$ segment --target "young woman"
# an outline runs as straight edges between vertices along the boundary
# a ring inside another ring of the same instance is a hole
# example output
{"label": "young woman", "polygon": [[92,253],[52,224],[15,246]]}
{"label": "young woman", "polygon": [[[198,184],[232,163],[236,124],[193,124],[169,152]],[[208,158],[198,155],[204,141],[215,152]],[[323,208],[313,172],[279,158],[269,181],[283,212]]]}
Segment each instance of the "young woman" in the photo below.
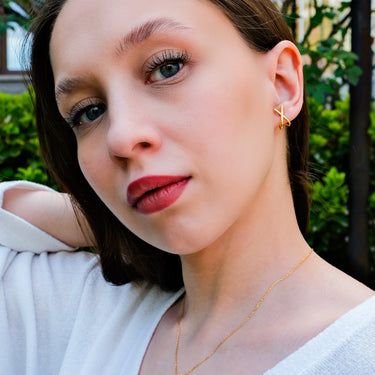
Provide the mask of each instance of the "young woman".
{"label": "young woman", "polygon": [[[0,367],[7,374],[207,374],[373,374],[375,370],[374,336],[375,324],[373,291],[324,262],[305,242],[309,208],[305,177],[307,165],[308,130],[300,55],[280,14],[269,0],[262,0],[48,0],[34,22],[31,75],[36,94],[36,111],[42,151],[58,183],[72,198],[81,228],[73,218],[73,211],[65,197],[24,182],[3,184],[0,241],[3,245],[1,254]],[[72,250],[54,237],[73,246],[92,242],[99,251],[101,269],[94,254],[56,250]]]}

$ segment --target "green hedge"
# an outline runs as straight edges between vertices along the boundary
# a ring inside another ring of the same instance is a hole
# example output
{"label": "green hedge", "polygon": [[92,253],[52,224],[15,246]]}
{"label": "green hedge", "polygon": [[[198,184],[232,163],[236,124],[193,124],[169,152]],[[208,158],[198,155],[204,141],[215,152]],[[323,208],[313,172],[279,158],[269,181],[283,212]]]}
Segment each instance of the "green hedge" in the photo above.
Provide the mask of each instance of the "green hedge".
{"label": "green hedge", "polygon": [[0,92],[0,181],[20,179],[27,180],[54,186],[52,179],[48,175],[47,170],[40,156],[35,120],[33,113],[33,107],[31,99],[27,93],[20,95],[13,95],[5,94]]}
{"label": "green hedge", "polygon": [[[313,99],[309,99],[311,128],[310,133],[310,154],[312,181],[312,193],[313,203],[312,208],[309,241],[326,259],[338,266],[345,269],[348,240],[348,233],[349,219],[347,206],[349,193],[347,180],[349,160],[349,97],[347,100],[335,102],[335,109],[329,110],[325,109]],[[371,271],[374,276],[375,254],[375,235],[374,231],[375,205],[375,171],[371,169],[371,175],[370,198],[368,208],[370,234]],[[371,126],[369,130],[369,136],[372,148],[375,144],[375,108],[374,104],[371,113]],[[372,152],[370,162],[373,166],[375,162],[375,154]]]}
{"label": "green hedge", "polygon": [[[348,187],[346,178],[348,170],[349,145],[349,99],[335,103],[335,110],[326,110],[313,98],[309,99],[311,123],[311,133],[310,142],[312,191],[313,203],[312,207],[310,232],[308,240],[317,252],[337,266],[345,269],[345,258],[348,240],[348,211],[347,207],[348,195]],[[54,186],[40,157],[31,100],[28,94],[18,95],[11,95],[0,93],[0,181],[19,179],[24,179]],[[371,170],[371,195],[369,205],[370,228],[374,228],[375,208],[375,171]],[[375,232],[370,229],[371,257],[371,267],[374,274],[375,256]],[[375,146],[375,107],[371,113],[372,124],[369,133],[372,146]],[[375,165],[375,154],[372,153],[371,165]]]}

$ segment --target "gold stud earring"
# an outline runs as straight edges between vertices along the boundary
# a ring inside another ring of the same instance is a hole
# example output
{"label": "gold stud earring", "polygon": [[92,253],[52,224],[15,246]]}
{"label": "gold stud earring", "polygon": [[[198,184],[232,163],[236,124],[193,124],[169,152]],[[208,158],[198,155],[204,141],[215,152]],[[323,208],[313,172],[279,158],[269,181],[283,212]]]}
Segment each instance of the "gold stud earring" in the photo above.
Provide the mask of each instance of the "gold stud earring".
{"label": "gold stud earring", "polygon": [[276,108],[274,108],[274,111],[278,114],[279,114],[281,118],[279,127],[282,129],[286,126],[290,127],[291,126],[291,122],[284,114],[284,109],[282,104],[280,110],[280,111]]}

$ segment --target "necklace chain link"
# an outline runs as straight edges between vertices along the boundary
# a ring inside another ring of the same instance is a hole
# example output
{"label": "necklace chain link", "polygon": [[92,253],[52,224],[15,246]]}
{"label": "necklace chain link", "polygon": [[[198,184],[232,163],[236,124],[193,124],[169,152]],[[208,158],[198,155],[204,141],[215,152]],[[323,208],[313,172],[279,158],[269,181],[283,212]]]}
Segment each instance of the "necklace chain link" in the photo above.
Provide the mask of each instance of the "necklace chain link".
{"label": "necklace chain link", "polygon": [[224,343],[226,341],[239,330],[251,319],[268,295],[276,285],[287,278],[292,274],[307,260],[314,250],[311,248],[309,252],[298,264],[282,277],[277,280],[271,285],[263,296],[258,302],[254,308],[246,318],[233,330],[224,337],[218,344],[210,354],[209,354],[189,370],[185,372],[178,374],[178,354],[180,345],[181,333],[181,321],[184,315],[185,311],[186,293],[183,299],[181,312],[178,321],[178,327],[176,344],[175,353],[175,375],[187,375],[191,373],[201,365],[213,356],[217,351]]}

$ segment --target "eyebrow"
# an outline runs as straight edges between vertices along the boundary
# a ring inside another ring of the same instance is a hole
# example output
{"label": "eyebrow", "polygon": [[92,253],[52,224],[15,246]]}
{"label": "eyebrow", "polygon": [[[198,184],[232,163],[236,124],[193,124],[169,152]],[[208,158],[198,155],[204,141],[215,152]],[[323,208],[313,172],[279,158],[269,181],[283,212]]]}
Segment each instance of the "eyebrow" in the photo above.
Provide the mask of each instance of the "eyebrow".
{"label": "eyebrow", "polygon": [[[192,29],[170,18],[161,17],[147,21],[133,28],[121,38],[116,49],[116,54],[119,58],[122,54],[126,54],[131,49],[144,42],[152,36],[158,33]],[[87,74],[84,74],[71,78],[64,78],[58,83],[55,89],[55,95],[57,103],[61,102],[62,98],[85,86],[86,83],[93,79]]]}
{"label": "eyebrow", "polygon": [[131,29],[120,41],[118,48],[116,50],[117,55],[121,55],[125,53],[130,49],[142,43],[148,39],[152,36],[157,33],[164,32],[168,31],[189,30],[190,28],[170,18],[162,17],[163,18],[158,18],[147,21],[144,23]]}
{"label": "eyebrow", "polygon": [[61,102],[63,96],[66,96],[75,91],[77,91],[85,86],[86,83],[92,81],[92,78],[88,75],[83,74],[85,75],[79,75],[72,78],[65,78],[61,80],[58,84],[55,89],[55,95],[56,101],[57,103]]}

